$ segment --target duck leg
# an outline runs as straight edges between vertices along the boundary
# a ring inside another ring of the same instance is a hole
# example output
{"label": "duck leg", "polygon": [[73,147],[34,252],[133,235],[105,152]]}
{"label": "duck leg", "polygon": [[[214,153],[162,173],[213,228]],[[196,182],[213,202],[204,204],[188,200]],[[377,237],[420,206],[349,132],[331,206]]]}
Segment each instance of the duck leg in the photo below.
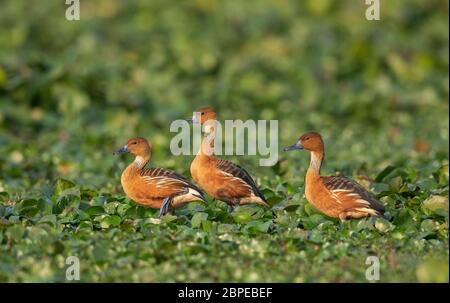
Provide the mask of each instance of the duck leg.
{"label": "duck leg", "polygon": [[164,199],[160,208],[160,212],[158,217],[160,217],[168,213],[169,207],[171,203],[173,200],[173,196],[169,196]]}
{"label": "duck leg", "polygon": [[228,206],[228,210],[230,214],[231,213],[234,212],[236,208],[240,205],[240,203],[239,199],[232,199],[228,204],[227,202]]}
{"label": "duck leg", "polygon": [[186,194],[188,191],[188,189],[187,189],[183,191],[172,195],[167,197],[164,199],[160,208],[160,210],[159,217],[160,217],[168,213],[170,205],[177,196],[180,196]]}

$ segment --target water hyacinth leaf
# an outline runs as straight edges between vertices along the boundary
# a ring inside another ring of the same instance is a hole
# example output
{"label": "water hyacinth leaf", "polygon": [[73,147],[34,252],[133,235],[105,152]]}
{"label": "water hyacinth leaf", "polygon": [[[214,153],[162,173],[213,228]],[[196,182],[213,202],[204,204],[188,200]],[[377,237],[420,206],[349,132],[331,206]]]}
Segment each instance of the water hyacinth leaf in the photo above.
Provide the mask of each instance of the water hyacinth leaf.
{"label": "water hyacinth leaf", "polygon": [[210,236],[216,234],[217,226],[216,222],[214,222],[207,220],[203,220],[201,223],[201,227],[203,231],[210,234]]}
{"label": "water hyacinth leaf", "polygon": [[433,189],[438,187],[437,181],[433,179],[426,179],[422,180],[419,180],[416,184],[421,190],[426,191],[430,191]]}
{"label": "water hyacinth leaf", "polygon": [[80,203],[80,199],[77,195],[69,194],[67,195],[61,196],[61,197],[57,199],[56,203],[53,205],[52,209],[52,213],[55,214],[61,214],[65,211],[74,211],[79,208]]}
{"label": "water hyacinth leaf", "polygon": [[104,205],[104,210],[105,208],[106,213],[112,214],[115,213],[116,209],[120,204],[117,202],[109,202]]}
{"label": "water hyacinth leaf", "polygon": [[62,178],[58,178],[55,183],[54,187],[53,188],[53,194],[52,196],[54,200],[63,195],[70,192],[71,193],[78,192],[76,191],[75,190],[76,184],[71,181]]}
{"label": "water hyacinth leaf", "polygon": [[40,204],[39,200],[33,199],[28,199],[21,201],[19,205],[19,213],[21,216],[32,217],[33,217],[39,213],[40,209]]}
{"label": "water hyacinth leaf", "polygon": [[433,232],[435,231],[437,227],[436,222],[430,219],[425,219],[427,220],[422,221],[421,226],[421,230],[423,230],[425,232]]}
{"label": "water hyacinth leaf", "polygon": [[410,227],[410,226],[414,224],[413,218],[408,209],[401,209],[398,213],[394,218],[393,223],[396,228],[402,229],[406,229]]}
{"label": "water hyacinth leaf", "polygon": [[422,204],[422,209],[426,210],[427,211],[435,212],[439,210],[439,209],[444,211],[448,213],[449,209],[449,201],[448,197],[445,197],[436,195],[432,195],[426,199]]}
{"label": "water hyacinth leaf", "polygon": [[142,207],[137,205],[133,205],[126,210],[125,213],[126,216],[135,219],[144,218],[146,217],[146,213],[145,208]]}
{"label": "water hyacinth leaf", "polygon": [[388,221],[386,219],[380,218],[376,218],[375,223],[375,227],[378,231],[382,233],[386,233],[390,230],[392,229],[392,224]]}
{"label": "water hyacinth leaf", "polygon": [[116,210],[119,215],[121,216],[125,216],[128,209],[130,209],[132,206],[128,204],[121,204],[117,206],[117,210]]}
{"label": "water hyacinth leaf", "polygon": [[104,213],[104,208],[101,206],[95,205],[97,206],[92,206],[84,210],[85,213],[91,217],[93,217]]}
{"label": "water hyacinth leaf", "polygon": [[162,223],[169,223],[174,221],[178,219],[178,217],[169,213],[165,215],[160,218]]}
{"label": "water hyacinth leaf", "polygon": [[294,211],[301,205],[299,204],[288,204],[290,205],[286,205],[284,208],[285,211],[290,212]]}
{"label": "water hyacinth leaf", "polygon": [[233,218],[236,223],[244,224],[253,220],[253,214],[255,214],[255,212],[253,209],[245,207],[238,207],[231,214]]}
{"label": "water hyacinth leaf", "polygon": [[380,183],[390,174],[397,168],[394,166],[389,165],[379,173],[376,177],[374,181],[378,183]]}
{"label": "water hyacinth leaf", "polygon": [[38,223],[43,224],[47,224],[51,226],[55,226],[57,221],[57,219],[56,215],[52,214],[51,214],[41,217],[38,221]]}
{"label": "water hyacinth leaf", "polygon": [[121,221],[121,218],[119,216],[115,215],[111,215],[107,217],[103,220],[107,222],[109,222],[107,223],[111,226],[116,226],[120,225]]}
{"label": "water hyacinth leaf", "polygon": [[235,225],[231,224],[219,224],[217,230],[218,234],[222,234],[234,232],[238,229],[237,228]]}
{"label": "water hyacinth leaf", "polygon": [[90,201],[91,200],[95,197],[98,196],[98,192],[94,189],[88,189],[84,188],[80,190],[80,196],[82,200]]}
{"label": "water hyacinth leaf", "polygon": [[208,214],[207,213],[197,212],[199,213],[195,213],[191,220],[191,224],[193,228],[199,228],[202,223],[202,222],[207,220],[208,216]]}
{"label": "water hyacinth leaf", "polygon": [[243,232],[246,233],[252,234],[267,233],[267,232],[272,224],[272,222],[270,221],[255,220],[248,223],[243,227]]}
{"label": "water hyacinth leaf", "polygon": [[102,218],[101,217],[100,224],[101,228],[108,228],[112,226],[116,226],[120,225],[121,219],[119,216],[113,215],[107,215]]}
{"label": "water hyacinth leaf", "polygon": [[90,218],[89,214],[88,214],[84,211],[80,209],[79,208],[76,212],[77,216],[77,220],[79,221],[88,220]]}
{"label": "water hyacinth leaf", "polygon": [[321,232],[314,230],[312,231],[311,231],[307,237],[307,240],[313,243],[319,244],[323,242],[323,236]]}
{"label": "water hyacinth leaf", "polygon": [[397,176],[389,180],[389,190],[395,192],[401,192],[404,182],[402,177],[401,176]]}

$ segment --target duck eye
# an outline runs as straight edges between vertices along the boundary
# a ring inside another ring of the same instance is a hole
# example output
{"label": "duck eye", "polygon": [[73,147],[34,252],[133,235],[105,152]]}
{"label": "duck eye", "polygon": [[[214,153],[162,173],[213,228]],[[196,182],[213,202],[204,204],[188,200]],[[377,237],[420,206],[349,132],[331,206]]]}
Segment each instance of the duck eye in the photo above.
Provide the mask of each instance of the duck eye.
{"label": "duck eye", "polygon": [[305,140],[309,140],[311,138],[307,137],[306,136]]}
{"label": "duck eye", "polygon": [[204,115],[206,113],[202,112],[201,115]]}

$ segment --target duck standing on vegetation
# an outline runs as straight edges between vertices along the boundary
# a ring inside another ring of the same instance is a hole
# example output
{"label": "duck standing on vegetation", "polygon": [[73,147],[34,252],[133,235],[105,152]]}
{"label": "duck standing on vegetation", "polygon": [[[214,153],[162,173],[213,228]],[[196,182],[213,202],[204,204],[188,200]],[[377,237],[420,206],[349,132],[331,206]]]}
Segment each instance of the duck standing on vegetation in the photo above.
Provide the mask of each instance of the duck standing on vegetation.
{"label": "duck standing on vegetation", "polygon": [[209,195],[217,199],[225,202],[232,207],[240,205],[255,203],[269,208],[267,201],[248,172],[243,168],[227,160],[217,158],[214,154],[214,141],[217,129],[216,112],[210,107],[199,108],[195,113],[194,118],[191,122],[204,125],[205,136],[202,141],[201,146],[197,154],[190,167],[191,174],[196,183]]}
{"label": "duck standing on vegetation", "polygon": [[359,219],[370,215],[379,216],[384,214],[384,206],[363,187],[354,181],[346,177],[334,176],[322,177],[320,174],[321,165],[324,158],[324,144],[321,135],[315,132],[310,132],[302,135],[296,143],[285,148],[284,151],[296,150],[300,150],[304,149],[310,151],[311,155],[310,165],[306,173],[305,188],[305,194],[308,201],[325,214],[331,217],[337,217],[343,221],[347,219]]}
{"label": "duck standing on vegetation", "polygon": [[176,207],[188,202],[197,201],[206,202],[203,192],[196,186],[184,177],[171,170],[163,168],[145,168],[151,157],[152,146],[145,138],[136,137],[128,140],[126,145],[115,152],[116,155],[124,153],[130,153],[134,155],[135,159],[123,172],[121,176],[121,184],[127,196],[139,204],[153,208],[160,208],[160,216],[166,214],[170,207]]}

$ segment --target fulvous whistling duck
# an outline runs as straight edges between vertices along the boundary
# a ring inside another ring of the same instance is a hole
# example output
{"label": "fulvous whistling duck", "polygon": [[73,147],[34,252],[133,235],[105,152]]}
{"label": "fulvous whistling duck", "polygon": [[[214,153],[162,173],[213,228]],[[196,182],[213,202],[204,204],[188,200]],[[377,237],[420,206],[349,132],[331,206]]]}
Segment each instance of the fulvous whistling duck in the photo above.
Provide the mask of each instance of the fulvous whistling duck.
{"label": "fulvous whistling duck", "polygon": [[121,184],[127,196],[139,204],[153,208],[160,208],[160,216],[166,214],[169,210],[169,206],[176,207],[188,202],[197,201],[206,202],[203,192],[196,186],[184,177],[171,170],[163,168],[145,168],[151,157],[152,145],[144,138],[136,137],[128,140],[126,145],[115,152],[115,154],[130,153],[134,155],[135,159],[123,172],[121,176]]}
{"label": "fulvous whistling duck", "polygon": [[304,149],[311,152],[310,164],[306,174],[305,187],[305,195],[308,201],[325,214],[331,217],[336,217],[343,221],[347,219],[357,219],[371,215],[378,216],[383,215],[384,211],[384,206],[363,187],[354,181],[346,177],[334,176],[322,177],[320,174],[321,165],[324,158],[324,144],[321,135],[315,132],[310,132],[302,135],[296,143],[285,148],[285,151]]}
{"label": "fulvous whistling duck", "polygon": [[196,183],[209,195],[217,199],[225,202],[232,207],[247,204],[254,203],[269,207],[266,199],[248,172],[243,168],[227,160],[217,158],[214,154],[214,140],[216,133],[216,122],[217,115],[211,107],[205,107],[197,110],[193,120],[189,122],[198,123],[204,125],[205,136],[198,152],[190,167],[191,174]]}

